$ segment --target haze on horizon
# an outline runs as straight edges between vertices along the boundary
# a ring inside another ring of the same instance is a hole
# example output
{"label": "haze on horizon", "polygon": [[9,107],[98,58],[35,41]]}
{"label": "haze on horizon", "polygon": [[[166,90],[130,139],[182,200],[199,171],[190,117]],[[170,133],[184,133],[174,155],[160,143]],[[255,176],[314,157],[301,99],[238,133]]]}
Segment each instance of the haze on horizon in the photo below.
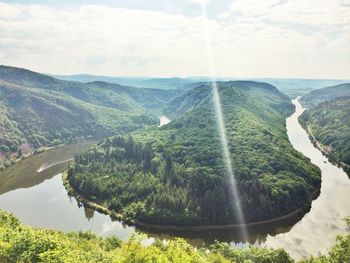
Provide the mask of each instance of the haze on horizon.
{"label": "haze on horizon", "polygon": [[[205,36],[203,32],[204,19],[201,14],[200,0],[170,0],[166,1],[146,0],[129,1],[125,0],[53,1],[0,1],[0,64],[22,67],[51,74],[76,74],[81,73],[116,76],[208,76]],[[340,79],[350,79],[350,0],[344,0],[263,0],[223,0],[219,1],[207,0],[209,32],[212,38],[212,50],[218,77],[244,77],[248,78],[269,77]]]}

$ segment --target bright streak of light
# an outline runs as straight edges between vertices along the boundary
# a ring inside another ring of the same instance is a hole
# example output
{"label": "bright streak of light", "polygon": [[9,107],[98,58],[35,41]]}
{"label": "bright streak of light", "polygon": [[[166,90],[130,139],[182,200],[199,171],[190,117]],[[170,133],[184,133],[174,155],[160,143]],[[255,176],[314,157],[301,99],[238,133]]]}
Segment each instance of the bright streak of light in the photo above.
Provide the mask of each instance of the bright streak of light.
{"label": "bright streak of light", "polygon": [[223,156],[226,163],[226,167],[229,178],[228,177],[230,194],[232,199],[230,203],[231,203],[232,208],[235,213],[237,221],[243,226],[240,228],[243,239],[247,241],[247,230],[244,225],[245,221],[240,202],[240,197],[239,192],[237,187],[237,183],[231,160],[231,156],[228,145],[225,129],[224,117],[223,116],[220,97],[216,80],[216,72],[213,57],[211,39],[208,26],[208,20],[206,6],[206,2],[201,2],[202,10],[203,17],[205,21],[204,29],[205,33],[207,50],[207,55],[209,66],[209,74],[211,78],[212,92],[215,109],[216,119],[218,127],[220,138],[221,143],[223,151]]}

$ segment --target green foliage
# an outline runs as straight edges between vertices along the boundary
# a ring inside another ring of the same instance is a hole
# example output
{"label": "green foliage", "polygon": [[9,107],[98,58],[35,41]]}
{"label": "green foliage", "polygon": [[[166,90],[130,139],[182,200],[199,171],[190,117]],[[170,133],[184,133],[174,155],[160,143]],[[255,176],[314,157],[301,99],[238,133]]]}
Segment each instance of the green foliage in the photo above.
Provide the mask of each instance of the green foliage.
{"label": "green foliage", "polygon": [[281,263],[285,263],[294,262],[290,257],[287,252],[282,249],[273,249],[252,247],[245,249],[232,248],[229,244],[225,243],[217,242],[210,246],[211,252],[213,252],[224,256],[224,258],[228,259],[232,262],[251,262],[268,263],[272,263],[276,262]]}
{"label": "green foliage", "polygon": [[[148,263],[162,262],[183,263],[226,263],[230,262],[241,263],[292,263],[295,261],[282,249],[271,249],[267,248],[251,247],[243,249],[236,248],[232,248],[226,243],[215,242],[208,250],[194,248],[184,240],[179,238],[172,240],[156,240],[151,244],[146,246],[142,243],[146,236],[140,235],[135,235],[125,242],[120,241],[117,237],[112,237],[104,238],[98,237],[90,232],[76,232],[65,234],[59,231],[36,229],[21,225],[17,218],[1,210],[0,211],[0,262],[5,263],[43,262],[98,263],[133,263],[137,262]],[[350,258],[350,234],[337,236],[336,244],[331,248],[328,255],[317,258],[311,258],[302,262],[307,263],[314,263],[349,262]]]}
{"label": "green foliage", "polygon": [[340,162],[350,166],[350,97],[339,97],[339,98],[323,102],[314,107],[304,112],[299,119],[304,128],[311,134],[312,139],[320,143],[323,149],[327,154],[331,161]]}
{"label": "green foliage", "polygon": [[0,101],[0,151],[7,153],[9,152],[13,152],[17,151],[17,146],[21,143],[22,133],[19,128],[17,122],[16,122],[12,119],[10,114],[5,106]]}
{"label": "green foliage", "polygon": [[[134,133],[132,137],[125,138],[117,136],[106,139],[96,147],[75,157],[75,164],[69,171],[68,181],[78,193],[127,217],[152,224],[198,225],[219,224],[228,224],[237,222],[236,211],[229,186],[230,180],[227,175],[217,128],[214,107],[212,103],[210,85],[203,84],[183,96],[183,100],[176,99],[170,103],[174,115],[180,116],[166,126],[159,128],[154,128]],[[320,185],[320,170],[292,147],[286,134],[285,117],[292,112],[293,106],[287,97],[268,84],[249,82],[224,82],[219,84],[229,146],[241,196],[241,202],[246,222],[250,222],[269,219],[284,215],[309,205],[312,194]],[[176,110],[176,103],[181,110]]]}
{"label": "green foliage", "polygon": [[170,262],[177,263],[196,262],[200,263],[211,262],[246,262],[250,260],[249,262],[293,262],[283,250],[260,249],[254,248],[243,250],[231,250],[227,244],[216,244],[211,251],[197,250],[182,239],[169,240],[165,241],[156,240],[152,245],[144,246],[142,242],[146,236],[136,235],[132,236],[127,242],[121,242],[117,237],[101,238],[89,232],[82,232],[65,234],[61,232],[48,230],[34,229],[20,225],[17,219],[7,213],[0,210],[0,261],[4,263],[27,262],[70,262],[74,263],[87,262],[97,262],[101,263],[120,262],[128,262],[132,263],[137,262]]}

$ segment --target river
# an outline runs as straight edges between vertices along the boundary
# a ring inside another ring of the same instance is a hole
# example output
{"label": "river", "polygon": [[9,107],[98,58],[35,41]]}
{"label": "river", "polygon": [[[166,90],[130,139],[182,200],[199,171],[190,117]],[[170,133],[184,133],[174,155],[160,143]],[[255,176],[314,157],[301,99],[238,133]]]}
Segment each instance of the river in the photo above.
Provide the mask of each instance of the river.
{"label": "river", "polygon": [[[215,239],[231,243],[232,246],[245,246],[249,244],[278,248],[283,248],[296,259],[303,258],[325,252],[334,243],[336,235],[346,231],[346,224],[340,219],[350,215],[350,207],[346,198],[350,191],[350,181],[343,170],[331,164],[311,143],[307,134],[300,125],[297,119],[303,111],[299,102],[296,100],[292,101],[296,106],[296,112],[286,120],[287,130],[290,141],[295,148],[311,159],[313,163],[320,167],[322,175],[321,195],[312,203],[311,210],[301,218],[294,218],[281,222],[249,229],[249,243],[241,241],[235,230],[215,231],[207,231],[192,233],[148,233],[149,237],[170,238],[177,236],[182,236],[192,244],[198,246],[205,246],[212,243]],[[67,167],[74,154],[88,148],[93,143],[87,142],[53,149],[26,159],[0,173],[0,208],[11,212],[19,218],[24,224],[36,227],[61,230],[66,232],[70,231],[89,230],[101,236],[115,235],[124,240],[140,230],[117,221],[113,221],[107,216],[83,207],[73,198],[68,196],[62,182],[62,173]],[[160,121],[162,125],[167,124],[168,118]]]}
{"label": "river", "polygon": [[165,125],[169,123],[170,122],[170,118],[169,120],[166,116],[163,115],[159,117],[160,123],[158,127],[164,126]]}
{"label": "river", "polygon": [[334,244],[336,235],[342,232],[346,232],[347,227],[342,218],[350,215],[350,206],[348,201],[350,190],[350,181],[343,169],[332,164],[328,160],[311,142],[306,131],[302,128],[298,121],[298,117],[302,114],[304,110],[298,100],[292,100],[296,107],[295,113],[286,120],[288,136],[294,148],[301,152],[306,156],[316,165],[321,169],[322,175],[321,191],[319,196],[312,204],[311,210],[296,224],[287,232],[276,236],[268,236],[264,245],[271,247],[280,247],[285,249],[294,258],[300,259],[312,255],[324,254],[328,248]]}

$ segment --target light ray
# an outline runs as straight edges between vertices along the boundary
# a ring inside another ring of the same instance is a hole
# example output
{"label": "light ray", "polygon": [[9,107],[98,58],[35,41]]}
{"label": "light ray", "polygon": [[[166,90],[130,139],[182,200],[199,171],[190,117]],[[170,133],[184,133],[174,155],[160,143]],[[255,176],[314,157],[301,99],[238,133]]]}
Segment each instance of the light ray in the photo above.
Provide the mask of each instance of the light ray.
{"label": "light ray", "polygon": [[208,26],[208,20],[206,6],[206,4],[203,0],[201,3],[202,8],[202,12],[205,23],[204,28],[206,40],[207,51],[207,55],[209,67],[209,72],[211,80],[212,91],[213,101],[214,102],[216,119],[217,124],[221,143],[223,151],[223,158],[224,158],[228,175],[229,191],[231,200],[228,202],[232,208],[235,213],[236,219],[242,227],[240,228],[243,240],[247,240],[247,230],[244,225],[245,221],[240,202],[240,195],[238,190],[236,178],[232,165],[231,159],[231,155],[229,150],[228,143],[226,135],[225,126],[220,97],[216,80],[216,72],[213,57],[211,39]]}

